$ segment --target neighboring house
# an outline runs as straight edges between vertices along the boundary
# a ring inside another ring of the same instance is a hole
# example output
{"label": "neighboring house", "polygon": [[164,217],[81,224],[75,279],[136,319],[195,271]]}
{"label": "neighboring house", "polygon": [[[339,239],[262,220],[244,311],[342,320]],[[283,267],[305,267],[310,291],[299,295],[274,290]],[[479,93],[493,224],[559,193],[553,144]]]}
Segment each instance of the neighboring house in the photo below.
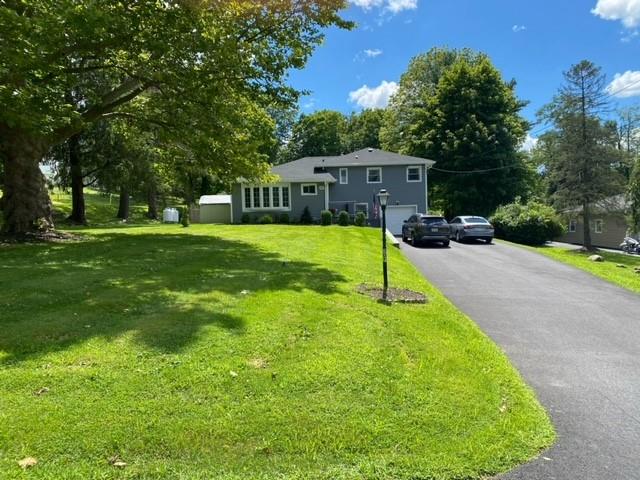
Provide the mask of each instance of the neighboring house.
{"label": "neighboring house", "polygon": [[314,220],[320,219],[321,210],[347,211],[352,217],[359,211],[364,212],[370,225],[379,226],[380,213],[376,195],[383,188],[391,194],[387,211],[387,226],[394,234],[400,234],[403,221],[413,214],[427,212],[428,207],[427,192],[427,171],[435,162],[431,160],[401,155],[376,149],[368,148],[344,155],[308,157],[272,167],[272,173],[279,177],[278,182],[266,184],[238,183],[232,187],[232,221],[238,223],[246,213],[254,218],[269,214],[275,217],[286,212],[292,222],[299,220],[304,208],[308,207]]}
{"label": "neighboring house", "polygon": [[[202,195],[199,200],[199,210],[197,222],[201,223],[233,223],[231,204],[232,200],[230,195]],[[192,221],[197,221],[192,216]]]}
{"label": "neighboring house", "polygon": [[[595,204],[592,209],[590,227],[592,245],[607,248],[618,248],[626,235],[628,230],[626,215],[628,208],[628,204],[623,194],[605,199]],[[584,239],[583,231],[582,208],[563,211],[560,215],[565,219],[567,229],[566,233],[556,240],[581,245]]]}

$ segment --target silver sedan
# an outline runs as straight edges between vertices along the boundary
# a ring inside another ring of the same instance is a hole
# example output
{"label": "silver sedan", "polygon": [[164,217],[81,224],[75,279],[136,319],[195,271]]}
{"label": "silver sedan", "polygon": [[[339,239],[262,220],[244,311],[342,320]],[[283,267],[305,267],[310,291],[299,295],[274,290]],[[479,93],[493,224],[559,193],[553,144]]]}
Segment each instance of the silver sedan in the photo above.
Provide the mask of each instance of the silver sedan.
{"label": "silver sedan", "polygon": [[487,243],[491,243],[494,236],[494,228],[485,218],[478,216],[457,216],[449,222],[450,228],[450,238],[460,242],[464,240],[479,239],[483,240]]}

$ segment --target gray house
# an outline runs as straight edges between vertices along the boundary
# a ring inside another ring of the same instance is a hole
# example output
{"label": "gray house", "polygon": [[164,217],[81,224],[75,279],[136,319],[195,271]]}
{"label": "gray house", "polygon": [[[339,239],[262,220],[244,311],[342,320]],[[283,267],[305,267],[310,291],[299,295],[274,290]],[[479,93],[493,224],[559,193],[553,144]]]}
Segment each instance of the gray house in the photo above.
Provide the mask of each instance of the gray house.
{"label": "gray house", "polygon": [[272,167],[272,173],[278,176],[278,182],[266,184],[238,183],[232,189],[231,196],[232,220],[239,224],[244,213],[256,218],[265,214],[276,216],[286,213],[292,221],[299,219],[305,207],[309,208],[313,218],[318,221],[322,210],[346,211],[352,216],[360,211],[364,212],[370,225],[379,226],[380,216],[375,194],[384,188],[391,194],[386,214],[388,227],[393,233],[400,234],[403,221],[416,212],[426,212],[428,208],[427,189],[427,171],[435,162],[431,160],[401,155],[376,149],[368,148],[344,155],[308,157]]}
{"label": "gray house", "polygon": [[[593,246],[608,248],[618,248],[629,230],[626,215],[629,206],[623,194],[600,201],[594,205],[591,217],[590,230]],[[582,245],[584,240],[583,230],[582,209],[572,209],[563,211],[561,215],[566,222],[567,230],[558,240],[563,242]]]}

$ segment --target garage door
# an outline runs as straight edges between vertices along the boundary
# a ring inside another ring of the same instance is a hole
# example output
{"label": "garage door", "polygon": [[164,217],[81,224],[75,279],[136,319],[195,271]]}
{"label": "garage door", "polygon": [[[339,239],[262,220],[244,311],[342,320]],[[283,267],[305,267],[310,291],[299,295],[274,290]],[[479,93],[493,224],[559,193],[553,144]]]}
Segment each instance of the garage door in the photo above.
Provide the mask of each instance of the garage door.
{"label": "garage door", "polygon": [[226,224],[231,223],[231,205],[227,204],[216,204],[212,205],[200,205],[200,223],[224,223]]}
{"label": "garage door", "polygon": [[417,212],[417,207],[415,206],[391,205],[387,207],[386,213],[387,229],[395,235],[402,235],[402,226],[404,221]]}

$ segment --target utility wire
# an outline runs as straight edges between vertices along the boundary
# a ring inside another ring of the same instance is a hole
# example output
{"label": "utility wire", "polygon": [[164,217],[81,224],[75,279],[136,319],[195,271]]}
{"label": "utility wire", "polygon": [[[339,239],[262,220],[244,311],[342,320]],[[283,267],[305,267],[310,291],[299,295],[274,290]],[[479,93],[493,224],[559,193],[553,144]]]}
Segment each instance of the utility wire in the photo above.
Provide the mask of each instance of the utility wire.
{"label": "utility wire", "polygon": [[[526,168],[526,166],[521,164],[513,164],[504,166],[485,169],[471,170],[452,170],[442,169],[435,167],[431,167],[428,169],[443,173],[464,175],[475,174],[480,174],[513,168]],[[640,79],[630,84],[629,84],[624,87],[612,92],[607,93],[604,98],[612,97],[636,85],[640,84]],[[551,126],[545,126],[529,134],[533,136],[538,133],[551,128]]]}

